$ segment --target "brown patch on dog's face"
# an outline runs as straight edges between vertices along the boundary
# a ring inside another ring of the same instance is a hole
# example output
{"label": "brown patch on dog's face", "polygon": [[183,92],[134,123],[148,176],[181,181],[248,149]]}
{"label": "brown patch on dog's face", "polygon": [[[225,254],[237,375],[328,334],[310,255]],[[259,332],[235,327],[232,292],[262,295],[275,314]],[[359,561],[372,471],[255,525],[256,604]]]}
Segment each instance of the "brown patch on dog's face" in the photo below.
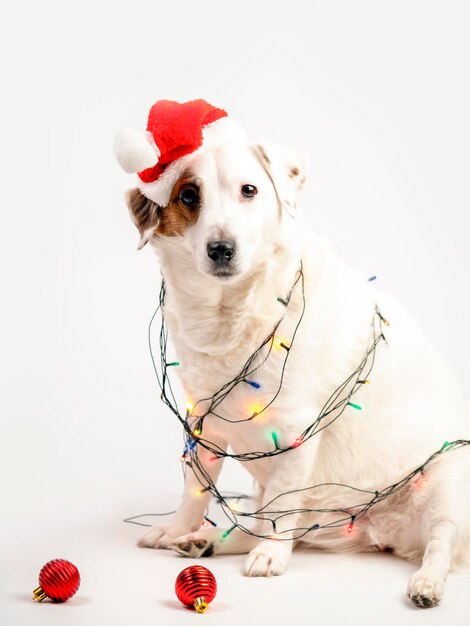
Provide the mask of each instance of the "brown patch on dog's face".
{"label": "brown patch on dog's face", "polygon": [[146,197],[138,188],[130,190],[127,195],[127,204],[133,220],[141,236],[138,248],[139,250],[146,245],[153,235],[171,237],[182,235],[187,229],[197,221],[201,205],[200,188],[199,180],[187,171],[175,184],[167,207],[162,207]]}
{"label": "brown patch on dog's face", "polygon": [[201,206],[201,195],[200,181],[189,172],[185,172],[182,176],[176,183],[172,191],[168,205],[160,210],[160,219],[156,233],[157,235],[168,236],[180,236],[197,221]]}

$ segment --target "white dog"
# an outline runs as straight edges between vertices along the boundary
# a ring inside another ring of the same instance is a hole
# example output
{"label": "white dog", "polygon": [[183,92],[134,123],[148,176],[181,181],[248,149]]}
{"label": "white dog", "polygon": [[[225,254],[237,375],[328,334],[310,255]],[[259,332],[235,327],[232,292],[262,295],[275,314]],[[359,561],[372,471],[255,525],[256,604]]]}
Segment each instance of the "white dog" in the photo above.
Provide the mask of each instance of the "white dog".
{"label": "white dog", "polygon": [[[273,450],[273,430],[277,435],[277,447],[289,447],[321,413],[323,406],[357,368],[371,344],[375,306],[390,323],[382,328],[385,339],[377,345],[368,384],[363,384],[337,419],[328,419],[314,436],[285,453],[248,461],[243,464],[260,485],[260,518],[253,535],[236,528],[226,537],[221,529],[200,527],[211,497],[209,490],[201,494],[201,476],[187,470],[183,499],[171,524],[151,527],[139,541],[140,547],[169,548],[189,557],[214,554],[248,553],[243,572],[248,576],[280,575],[286,570],[297,535],[295,529],[319,527],[303,535],[301,542],[324,549],[356,551],[392,549],[396,554],[421,564],[408,583],[408,595],[419,606],[432,606],[440,602],[448,569],[470,560],[470,447],[445,451],[395,493],[378,502],[351,524],[334,525],[340,508],[347,512],[371,499],[341,485],[350,485],[373,493],[399,481],[421,465],[446,442],[470,438],[469,410],[446,368],[417,325],[394,299],[376,290],[366,278],[337,259],[326,240],[313,234],[297,208],[297,197],[305,178],[305,157],[274,144],[237,141],[206,147],[188,156],[166,206],[159,205],[135,188],[128,193],[128,206],[141,235],[141,247],[148,242],[157,252],[166,286],[165,317],[181,366],[177,368],[190,403],[209,398],[234,377],[282,318],[269,357],[256,371],[259,390],[247,384],[235,386],[216,411],[227,419],[210,414],[205,417],[202,439],[236,454]],[[198,444],[196,457],[214,484],[224,460]],[[255,412],[253,406],[270,406],[253,419],[232,423]],[[275,536],[269,512],[288,511],[288,516],[278,516]],[[287,349],[290,353],[279,392],[271,404],[280,380]],[[204,402],[197,404],[194,413],[204,412]],[[331,513],[314,513],[312,510],[331,508]],[[275,350],[275,341],[284,343],[284,349]],[[339,484],[309,489],[326,482]]]}

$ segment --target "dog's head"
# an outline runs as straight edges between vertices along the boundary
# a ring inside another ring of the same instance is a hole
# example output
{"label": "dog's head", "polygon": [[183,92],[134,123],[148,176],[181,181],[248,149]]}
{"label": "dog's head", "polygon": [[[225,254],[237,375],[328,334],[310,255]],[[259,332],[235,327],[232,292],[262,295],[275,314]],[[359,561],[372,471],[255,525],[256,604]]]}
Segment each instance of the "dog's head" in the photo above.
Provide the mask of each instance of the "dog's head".
{"label": "dog's head", "polygon": [[306,159],[303,155],[283,147],[264,142],[249,144],[228,143],[200,151],[188,162],[186,169],[174,185],[169,202],[166,206],[159,206],[142,194],[139,189],[130,190],[127,198],[129,210],[141,236],[139,249],[149,242],[157,248],[160,244],[176,256],[179,252],[191,255],[197,270],[219,281],[232,282],[253,272],[268,259],[286,232],[286,223],[295,219],[297,196],[304,183],[306,170]]}

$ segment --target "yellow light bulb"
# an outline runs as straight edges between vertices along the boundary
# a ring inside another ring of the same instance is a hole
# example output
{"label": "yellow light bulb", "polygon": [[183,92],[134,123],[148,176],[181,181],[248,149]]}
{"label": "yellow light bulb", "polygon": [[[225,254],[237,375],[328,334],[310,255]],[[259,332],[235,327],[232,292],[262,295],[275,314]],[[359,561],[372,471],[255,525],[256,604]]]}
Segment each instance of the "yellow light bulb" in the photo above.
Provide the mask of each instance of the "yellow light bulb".
{"label": "yellow light bulb", "polygon": [[191,413],[194,407],[194,406],[191,402],[187,401],[185,406],[188,412]]}
{"label": "yellow light bulb", "polygon": [[274,336],[272,346],[273,350],[277,352],[283,349],[287,351],[289,351],[290,347],[289,348],[288,342],[281,337],[277,336]]}
{"label": "yellow light bulb", "polygon": [[273,349],[276,351],[280,351],[282,348],[283,341],[281,337],[275,336],[273,342]]}
{"label": "yellow light bulb", "polygon": [[264,408],[261,404],[257,403],[253,403],[249,405],[248,404],[247,411],[249,416],[252,417],[258,417],[260,414],[265,417],[266,411],[263,411]]}

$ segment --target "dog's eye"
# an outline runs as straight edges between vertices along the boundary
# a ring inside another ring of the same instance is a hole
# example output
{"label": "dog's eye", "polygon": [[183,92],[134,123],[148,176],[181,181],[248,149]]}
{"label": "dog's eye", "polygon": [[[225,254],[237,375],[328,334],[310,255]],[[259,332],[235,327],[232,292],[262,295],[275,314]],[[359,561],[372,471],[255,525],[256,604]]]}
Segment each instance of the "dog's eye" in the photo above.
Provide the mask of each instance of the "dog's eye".
{"label": "dog's eye", "polygon": [[180,192],[179,197],[180,201],[187,207],[194,207],[198,203],[199,199],[198,193],[195,189],[191,187],[187,187]]}
{"label": "dog's eye", "polygon": [[244,197],[250,198],[256,195],[257,193],[257,189],[254,185],[246,184],[241,187],[241,192]]}

